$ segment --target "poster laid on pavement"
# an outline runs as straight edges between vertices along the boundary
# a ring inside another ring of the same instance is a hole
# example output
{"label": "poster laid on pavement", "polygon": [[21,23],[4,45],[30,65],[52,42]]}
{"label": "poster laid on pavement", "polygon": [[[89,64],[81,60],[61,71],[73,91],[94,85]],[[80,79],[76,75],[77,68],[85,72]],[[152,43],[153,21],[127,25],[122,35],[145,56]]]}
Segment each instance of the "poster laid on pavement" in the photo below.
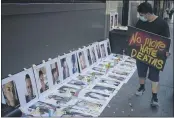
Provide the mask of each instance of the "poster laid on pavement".
{"label": "poster laid on pavement", "polygon": [[95,80],[96,78],[97,80],[97,77],[93,75],[91,75],[84,73],[82,73],[73,78],[76,80],[79,80],[88,85],[92,84]]}
{"label": "poster laid on pavement", "polygon": [[55,105],[57,107],[58,106],[62,106],[60,107],[64,106],[68,106],[70,102],[73,98],[70,96],[65,96],[60,94],[56,91],[50,93],[43,99],[42,99],[44,102]]}
{"label": "poster laid on pavement", "polygon": [[79,96],[80,99],[83,99],[91,102],[103,104],[108,101],[110,100],[110,95],[105,94],[89,89],[82,89],[84,90],[80,91]]}
{"label": "poster laid on pavement", "polygon": [[[2,100],[3,102],[9,106],[16,107],[20,106],[24,106],[29,103],[34,102],[32,101],[38,99],[38,97],[36,85],[35,79],[32,67],[21,72],[11,76],[2,80],[2,91],[4,100]],[[22,83],[24,84],[21,84]]]}
{"label": "poster laid on pavement", "polygon": [[96,85],[95,83],[95,85],[91,87],[91,89],[97,92],[98,92],[109,95],[115,94],[114,93],[116,89],[110,86],[109,86],[102,84],[97,83]]}
{"label": "poster laid on pavement", "polygon": [[78,96],[78,94],[81,89],[80,87],[66,84],[64,84],[64,85],[57,89],[57,93],[59,93],[61,95],[69,97],[76,96]]}
{"label": "poster laid on pavement", "polygon": [[68,84],[80,87],[81,88],[83,88],[87,86],[87,83],[84,82],[76,79],[73,79],[66,84]]}
{"label": "poster laid on pavement", "polygon": [[34,116],[42,116],[40,117],[48,116],[46,117],[51,116],[52,113],[56,111],[56,106],[55,106],[51,104],[46,103],[41,101],[37,101],[37,102],[30,106],[29,106],[28,110],[28,114]]}
{"label": "poster laid on pavement", "polygon": [[112,79],[110,79],[106,77],[102,77],[102,79],[101,77],[98,84],[101,84],[115,88],[118,90],[121,88],[122,84],[120,81]]}
{"label": "poster laid on pavement", "polygon": [[154,34],[140,29],[129,26],[129,30],[128,49],[128,55],[145,63],[156,68],[157,69],[162,71],[165,65],[166,59],[167,59],[166,54],[169,50],[171,39]]}
{"label": "poster laid on pavement", "polygon": [[113,73],[108,73],[107,76],[112,79],[117,80],[122,82],[127,78],[124,76],[125,77],[117,75]]}
{"label": "poster laid on pavement", "polygon": [[96,116],[100,115],[102,108],[103,104],[90,102],[85,100],[79,99],[78,100],[75,105],[72,106],[72,108],[78,109],[82,111],[83,113],[93,115],[91,116]]}

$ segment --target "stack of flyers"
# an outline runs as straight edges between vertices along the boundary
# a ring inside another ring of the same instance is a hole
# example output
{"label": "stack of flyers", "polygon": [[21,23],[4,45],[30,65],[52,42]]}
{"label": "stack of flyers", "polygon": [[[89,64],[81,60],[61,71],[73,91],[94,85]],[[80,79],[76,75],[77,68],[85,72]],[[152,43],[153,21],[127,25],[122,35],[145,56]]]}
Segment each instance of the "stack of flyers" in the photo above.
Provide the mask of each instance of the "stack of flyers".
{"label": "stack of flyers", "polygon": [[121,81],[123,81],[127,78],[125,77],[123,77],[109,73],[108,76],[109,78]]}

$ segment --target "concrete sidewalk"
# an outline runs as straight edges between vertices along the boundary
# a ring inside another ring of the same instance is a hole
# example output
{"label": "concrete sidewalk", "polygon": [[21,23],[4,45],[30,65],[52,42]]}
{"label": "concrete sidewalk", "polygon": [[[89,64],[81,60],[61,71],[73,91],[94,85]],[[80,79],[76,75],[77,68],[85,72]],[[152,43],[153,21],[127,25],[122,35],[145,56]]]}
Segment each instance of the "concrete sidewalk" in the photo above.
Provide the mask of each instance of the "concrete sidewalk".
{"label": "concrete sidewalk", "polygon": [[108,108],[107,106],[101,115],[101,117],[115,117],[122,116],[126,117],[128,116],[139,117],[143,117],[147,116],[152,117],[172,117],[174,116],[173,111],[174,111],[173,106],[173,95],[174,97],[173,90],[174,86],[173,85],[173,24],[170,23],[169,25],[171,33],[171,38],[172,40],[170,48],[171,56],[168,58],[163,72],[160,73],[160,87],[158,95],[160,106],[159,108],[152,108],[150,105],[151,98],[152,94],[151,89],[151,83],[147,78],[146,85],[146,90],[143,95],[143,96],[138,97],[134,95],[137,89],[139,86],[138,82],[138,78],[137,71],[133,76],[130,80],[129,80],[127,84],[123,85],[123,86],[119,91],[115,97],[110,101],[109,106]]}

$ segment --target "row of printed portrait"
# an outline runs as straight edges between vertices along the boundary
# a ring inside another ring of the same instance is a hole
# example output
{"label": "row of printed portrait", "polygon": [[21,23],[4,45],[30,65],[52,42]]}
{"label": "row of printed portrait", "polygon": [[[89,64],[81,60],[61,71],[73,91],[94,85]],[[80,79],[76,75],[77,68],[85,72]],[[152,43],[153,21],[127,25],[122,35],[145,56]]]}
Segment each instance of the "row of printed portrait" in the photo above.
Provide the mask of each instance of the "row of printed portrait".
{"label": "row of printed portrait", "polygon": [[31,103],[33,101],[37,100],[44,95],[47,91],[52,90],[57,86],[61,85],[63,83],[67,80],[71,79],[71,77],[83,71],[84,71],[91,66],[94,65],[111,54],[111,49],[109,39],[100,42],[96,42],[90,45],[64,55],[60,56],[57,57],[53,59],[50,59],[46,62],[41,63],[43,64],[36,65],[30,68],[16,74],[8,77],[2,80],[2,85],[1,83],[2,89],[2,98],[1,102],[8,105],[9,106],[15,107],[24,106]]}

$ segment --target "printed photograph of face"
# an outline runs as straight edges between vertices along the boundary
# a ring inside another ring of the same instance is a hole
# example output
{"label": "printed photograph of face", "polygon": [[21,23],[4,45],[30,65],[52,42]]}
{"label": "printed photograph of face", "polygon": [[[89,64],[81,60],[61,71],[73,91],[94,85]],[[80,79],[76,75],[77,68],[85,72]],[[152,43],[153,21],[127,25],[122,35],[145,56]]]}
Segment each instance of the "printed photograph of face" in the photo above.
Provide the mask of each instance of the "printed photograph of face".
{"label": "printed photograph of face", "polygon": [[96,57],[94,48],[93,46],[91,51],[92,55],[92,62],[95,63],[96,61]]}
{"label": "printed photograph of face", "polygon": [[39,69],[38,70],[39,76],[40,86],[41,84],[40,93],[42,93],[47,90],[49,89],[49,88],[48,84],[47,79],[48,81],[46,73],[46,69],[47,68],[43,67]]}
{"label": "printed photograph of face", "polygon": [[79,52],[79,60],[81,67],[82,70],[86,68],[87,67],[86,64],[84,53],[83,51],[81,52]]}
{"label": "printed photograph of face", "polygon": [[99,60],[101,57],[101,53],[99,47],[99,45],[96,45],[96,48]]}
{"label": "printed photograph of face", "polygon": [[26,104],[27,103],[36,97],[36,95],[34,93],[31,79],[29,75],[30,74],[26,74],[25,76],[25,80],[26,88],[27,92],[25,96],[26,100]]}
{"label": "printed photograph of face", "polygon": [[70,76],[68,63],[67,64],[66,58],[62,58],[64,59],[61,59],[61,65],[63,69],[62,70],[63,75],[63,79],[65,79],[69,77]]}
{"label": "printed photograph of face", "polygon": [[77,72],[78,72],[78,68],[76,55],[74,53],[71,57],[72,67],[72,72],[73,74]]}
{"label": "printed photograph of face", "polygon": [[107,42],[107,50],[109,56],[111,52],[111,50],[109,44],[109,42]]}
{"label": "printed photograph of face", "polygon": [[32,109],[37,110],[35,109],[39,108],[39,113],[38,114],[46,116],[50,115],[49,114],[49,112],[50,110],[55,111],[56,109],[57,108],[53,105],[39,101],[38,102],[30,106],[29,108]]}
{"label": "printed photograph of face", "polygon": [[88,99],[88,97],[93,99],[106,101],[107,99],[108,97],[109,99],[109,95],[107,95],[100,93],[92,92],[88,92],[86,93],[85,93],[84,97],[87,97]]}
{"label": "printed photograph of face", "polygon": [[110,26],[111,28],[112,29],[114,21],[113,22],[113,18],[115,17],[111,16],[111,21],[110,19],[111,23],[110,25],[112,26]]}
{"label": "printed photograph of face", "polygon": [[2,84],[2,88],[4,96],[6,103],[8,106],[17,107],[20,105],[17,91],[15,83],[12,81],[11,81],[7,83],[3,85]]}
{"label": "printed photograph of face", "polygon": [[58,65],[56,61],[55,63],[54,63],[50,65],[51,69],[52,77],[53,81],[53,85],[55,85],[55,83],[58,84],[60,82],[59,77]]}
{"label": "printed photograph of face", "polygon": [[92,65],[92,61],[90,51],[91,50],[87,49],[87,56],[89,64],[90,65]]}
{"label": "printed photograph of face", "polygon": [[101,49],[103,59],[105,56],[106,58],[106,53],[104,44],[101,44]]}
{"label": "printed photograph of face", "polygon": [[114,25],[115,26],[119,25],[117,24],[118,16],[117,14],[113,15],[115,16],[115,19],[114,22],[115,20]]}

